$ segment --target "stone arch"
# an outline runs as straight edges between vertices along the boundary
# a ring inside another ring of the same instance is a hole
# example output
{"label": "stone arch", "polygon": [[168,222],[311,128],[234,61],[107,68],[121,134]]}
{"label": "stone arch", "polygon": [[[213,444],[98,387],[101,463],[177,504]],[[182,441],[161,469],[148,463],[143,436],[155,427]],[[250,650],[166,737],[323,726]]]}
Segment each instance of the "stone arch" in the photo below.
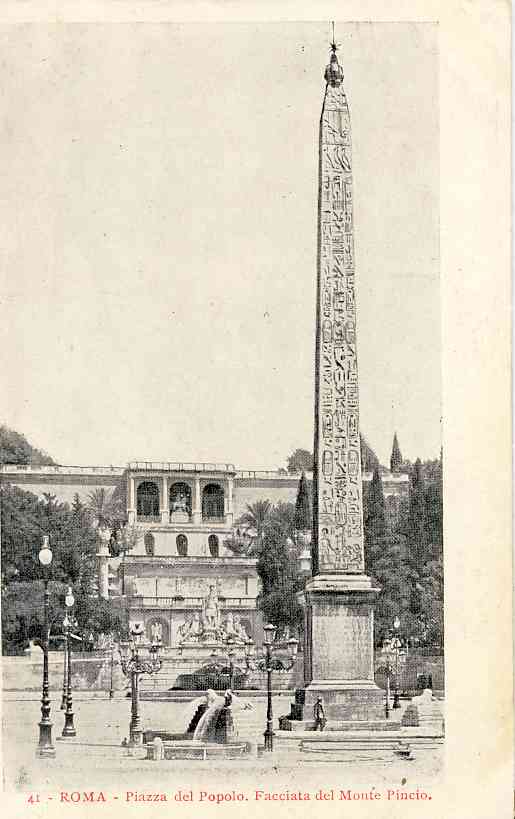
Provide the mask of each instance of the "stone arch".
{"label": "stone arch", "polygon": [[176,538],[176,542],[177,552],[179,556],[183,557],[187,556],[188,550],[188,538],[183,534],[179,534]]}
{"label": "stone arch", "polygon": [[155,540],[154,536],[151,532],[147,531],[144,537],[144,541],[145,551],[148,556],[154,556],[155,552]]}
{"label": "stone arch", "polygon": [[219,537],[215,534],[210,534],[208,538],[208,543],[209,553],[211,557],[219,557]]}
{"label": "stone arch", "polygon": [[214,483],[210,483],[205,486],[202,493],[202,517],[205,521],[209,519],[222,520],[224,517],[224,504],[225,498],[223,486]]}
{"label": "stone arch", "polygon": [[150,481],[142,481],[137,488],[137,512],[138,516],[149,517],[159,517],[159,489],[157,483]]}

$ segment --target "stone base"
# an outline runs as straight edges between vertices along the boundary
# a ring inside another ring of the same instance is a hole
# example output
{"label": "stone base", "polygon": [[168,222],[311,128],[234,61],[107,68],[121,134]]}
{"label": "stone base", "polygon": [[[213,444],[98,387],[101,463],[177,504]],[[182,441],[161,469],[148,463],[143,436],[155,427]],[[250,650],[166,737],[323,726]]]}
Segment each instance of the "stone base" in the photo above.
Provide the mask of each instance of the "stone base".
{"label": "stone base", "polygon": [[177,511],[172,511],[170,515],[170,523],[189,523],[190,517],[187,512]]}
{"label": "stone base", "polygon": [[[389,720],[384,718],[381,720],[341,721],[335,720],[329,720],[324,727],[324,731],[316,731],[321,736],[326,732],[352,732],[356,731],[369,732],[381,731],[379,732],[397,731],[401,729],[401,723]],[[300,732],[315,732],[315,723],[313,720],[292,720],[288,717],[279,717],[279,728],[281,731]]]}
{"label": "stone base", "polygon": [[385,712],[385,693],[374,682],[373,627],[373,606],[379,592],[369,577],[361,573],[353,574],[317,574],[306,585],[301,601],[305,608],[306,620],[305,688],[297,690],[288,720],[310,724],[314,722],[316,701],[321,700],[325,724],[342,723],[387,724]]}
{"label": "stone base", "polygon": [[326,681],[312,681],[304,691],[304,713],[308,719],[312,718],[314,706],[318,698],[322,698],[325,716],[326,720],[353,721],[373,721],[385,719],[385,693],[372,680],[358,681],[354,680],[347,682],[324,680]]}
{"label": "stone base", "polygon": [[[165,760],[184,759],[195,759],[206,760],[212,758],[232,759],[239,758],[246,756],[250,753],[251,747],[250,743],[242,742],[232,742],[225,744],[210,743],[192,740],[186,741],[163,741],[162,753]],[[147,755],[146,758],[157,762],[159,758],[156,754],[156,748],[154,743],[147,743],[146,748]]]}
{"label": "stone base", "polygon": [[[385,693],[370,680],[344,682],[327,680],[325,681],[313,681],[304,689],[297,689],[295,696],[295,701],[291,706],[290,714],[285,719],[289,722],[297,722],[314,726],[314,708],[318,698],[322,699],[326,723],[325,730],[332,730],[327,726],[331,723],[346,723],[350,724],[361,723],[366,726],[372,723],[390,723],[386,720],[385,711]],[[286,726],[283,730],[302,730]],[[345,728],[335,728],[334,730],[345,730]]]}

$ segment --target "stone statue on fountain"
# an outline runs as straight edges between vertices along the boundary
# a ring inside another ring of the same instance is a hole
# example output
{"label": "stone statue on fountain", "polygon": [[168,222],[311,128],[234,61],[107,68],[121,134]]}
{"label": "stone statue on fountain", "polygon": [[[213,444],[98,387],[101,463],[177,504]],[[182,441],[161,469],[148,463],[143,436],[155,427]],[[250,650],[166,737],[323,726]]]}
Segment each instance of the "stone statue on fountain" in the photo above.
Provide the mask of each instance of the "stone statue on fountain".
{"label": "stone statue on fountain", "polygon": [[218,640],[221,624],[220,609],[218,593],[215,585],[210,585],[208,594],[203,602],[202,614],[203,632],[203,639],[207,640],[211,639]]}
{"label": "stone statue on fountain", "polygon": [[178,627],[178,641],[180,645],[192,643],[204,643],[225,645],[229,642],[238,645],[246,645],[250,639],[245,627],[241,620],[239,615],[228,611],[222,623],[222,609],[218,589],[218,584],[212,584],[202,602],[201,612],[196,612],[185,622]]}

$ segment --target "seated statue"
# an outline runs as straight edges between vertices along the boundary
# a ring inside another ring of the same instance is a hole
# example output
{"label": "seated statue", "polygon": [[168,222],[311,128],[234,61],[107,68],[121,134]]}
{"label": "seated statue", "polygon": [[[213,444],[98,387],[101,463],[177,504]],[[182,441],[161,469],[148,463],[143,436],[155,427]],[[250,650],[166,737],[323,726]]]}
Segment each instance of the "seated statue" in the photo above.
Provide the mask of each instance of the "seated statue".
{"label": "seated statue", "polygon": [[245,643],[249,642],[249,636],[246,631],[245,626],[241,622],[239,615],[234,615],[234,632],[237,639]]}
{"label": "seated statue", "polygon": [[197,611],[193,616],[191,622],[188,637],[189,641],[190,640],[198,641],[202,633],[202,625],[199,614]]}
{"label": "seated statue", "polygon": [[179,493],[175,498],[172,504],[172,512],[181,512],[188,513],[187,500],[185,493]]}
{"label": "seated statue", "polygon": [[236,634],[234,626],[234,616],[232,612],[228,612],[224,626],[224,629],[227,637],[234,637]]}
{"label": "seated statue", "polygon": [[190,621],[182,623],[179,627],[178,630],[179,642],[183,642],[187,640],[191,629],[191,618]]}

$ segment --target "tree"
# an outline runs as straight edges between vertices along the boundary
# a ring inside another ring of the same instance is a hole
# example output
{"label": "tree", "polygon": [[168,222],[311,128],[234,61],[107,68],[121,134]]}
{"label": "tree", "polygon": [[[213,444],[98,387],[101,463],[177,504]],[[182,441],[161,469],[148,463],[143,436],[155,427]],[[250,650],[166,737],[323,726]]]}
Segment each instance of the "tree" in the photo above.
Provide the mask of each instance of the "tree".
{"label": "tree", "polygon": [[106,490],[104,486],[93,490],[88,495],[87,508],[92,516],[96,526],[103,529],[103,527],[112,528],[112,523],[116,513],[115,506],[113,500],[114,492]]}
{"label": "tree", "polygon": [[426,489],[423,474],[422,463],[418,458],[414,465],[411,482],[408,525],[408,534],[410,550],[410,558],[411,562],[414,567],[421,567],[427,554],[428,530],[427,522],[426,497]]}
{"label": "tree", "polygon": [[[43,581],[31,581],[14,582],[2,589],[2,644],[3,652],[10,651],[16,651],[26,646],[30,640],[41,641],[44,637],[44,588]],[[66,593],[67,585],[61,582],[50,581],[48,585],[50,597],[49,604],[49,617],[50,637],[62,636],[62,623],[65,613],[64,597]]]}
{"label": "tree", "polygon": [[376,465],[373,473],[372,480],[368,488],[366,495],[366,504],[364,507],[364,522],[366,557],[373,562],[377,550],[381,548],[381,543],[386,535],[386,525],[385,502],[382,481],[379,469]]}
{"label": "tree", "polygon": [[312,523],[312,515],[309,490],[305,473],[303,470],[299,483],[295,507],[295,516],[294,523],[296,531],[307,531],[311,529]]}
{"label": "tree", "polygon": [[414,624],[410,612],[413,585],[416,578],[407,560],[407,548],[406,539],[397,535],[385,535],[380,540],[376,541],[372,559],[367,563],[367,571],[381,590],[374,608],[374,639],[376,645],[381,645],[384,639],[391,631],[394,618],[399,615],[403,634],[411,636]]}
{"label": "tree", "polygon": [[79,626],[79,630],[86,639],[91,633],[95,636],[101,633],[107,634],[111,632],[117,634],[124,636],[127,632],[127,620],[126,613],[121,608],[115,607],[111,601],[100,598],[95,598],[82,594],[76,597],[75,608],[75,615],[77,618]]}
{"label": "tree", "polygon": [[246,506],[246,510],[240,517],[237,522],[237,526],[242,526],[255,532],[254,542],[250,547],[250,553],[259,551],[262,543],[264,534],[270,521],[273,507],[269,500],[260,500]]}
{"label": "tree", "polygon": [[392,451],[390,461],[390,469],[392,473],[399,472],[403,462],[402,455],[400,449],[396,431],[393,440]]}
{"label": "tree", "polygon": [[298,629],[302,620],[302,610],[295,595],[299,587],[296,569],[296,555],[293,540],[295,529],[295,507],[289,503],[279,503],[273,508],[264,531],[262,547],[259,553],[257,567],[262,586],[262,591],[258,599],[258,604],[266,619],[282,629],[286,626]]}
{"label": "tree", "polygon": [[28,639],[40,638],[43,612],[42,597],[42,569],[38,557],[44,534],[49,536],[53,557],[49,572],[49,586],[52,604],[60,618],[64,591],[68,586],[72,586],[77,600],[84,598],[92,601],[90,605],[103,607],[113,605],[106,601],[105,605],[92,596],[96,574],[97,534],[91,523],[91,517],[77,494],[71,506],[58,501],[54,495],[46,493],[43,499],[9,484],[0,486],[2,509],[2,593],[3,651],[14,651],[25,644]]}
{"label": "tree", "polygon": [[69,547],[64,558],[64,567],[71,582],[79,587],[84,594],[92,594],[96,584],[96,560],[97,542],[96,533],[91,524],[89,513],[87,508],[76,492],[72,504],[68,532]]}
{"label": "tree", "polygon": [[375,469],[380,467],[379,459],[372,448],[371,448],[366,439],[361,433],[360,435],[360,450],[362,470],[364,472],[373,472]]}
{"label": "tree", "polygon": [[0,464],[22,464],[45,465],[54,465],[55,461],[45,452],[34,447],[28,442],[25,436],[15,431],[4,425],[0,425]]}
{"label": "tree", "polygon": [[313,454],[307,450],[297,448],[287,459],[287,465],[288,473],[295,474],[306,471],[313,472]]}
{"label": "tree", "polygon": [[426,479],[425,500],[426,504],[427,544],[428,558],[438,560],[443,557],[443,491],[442,468],[441,461],[436,462],[430,478]]}

